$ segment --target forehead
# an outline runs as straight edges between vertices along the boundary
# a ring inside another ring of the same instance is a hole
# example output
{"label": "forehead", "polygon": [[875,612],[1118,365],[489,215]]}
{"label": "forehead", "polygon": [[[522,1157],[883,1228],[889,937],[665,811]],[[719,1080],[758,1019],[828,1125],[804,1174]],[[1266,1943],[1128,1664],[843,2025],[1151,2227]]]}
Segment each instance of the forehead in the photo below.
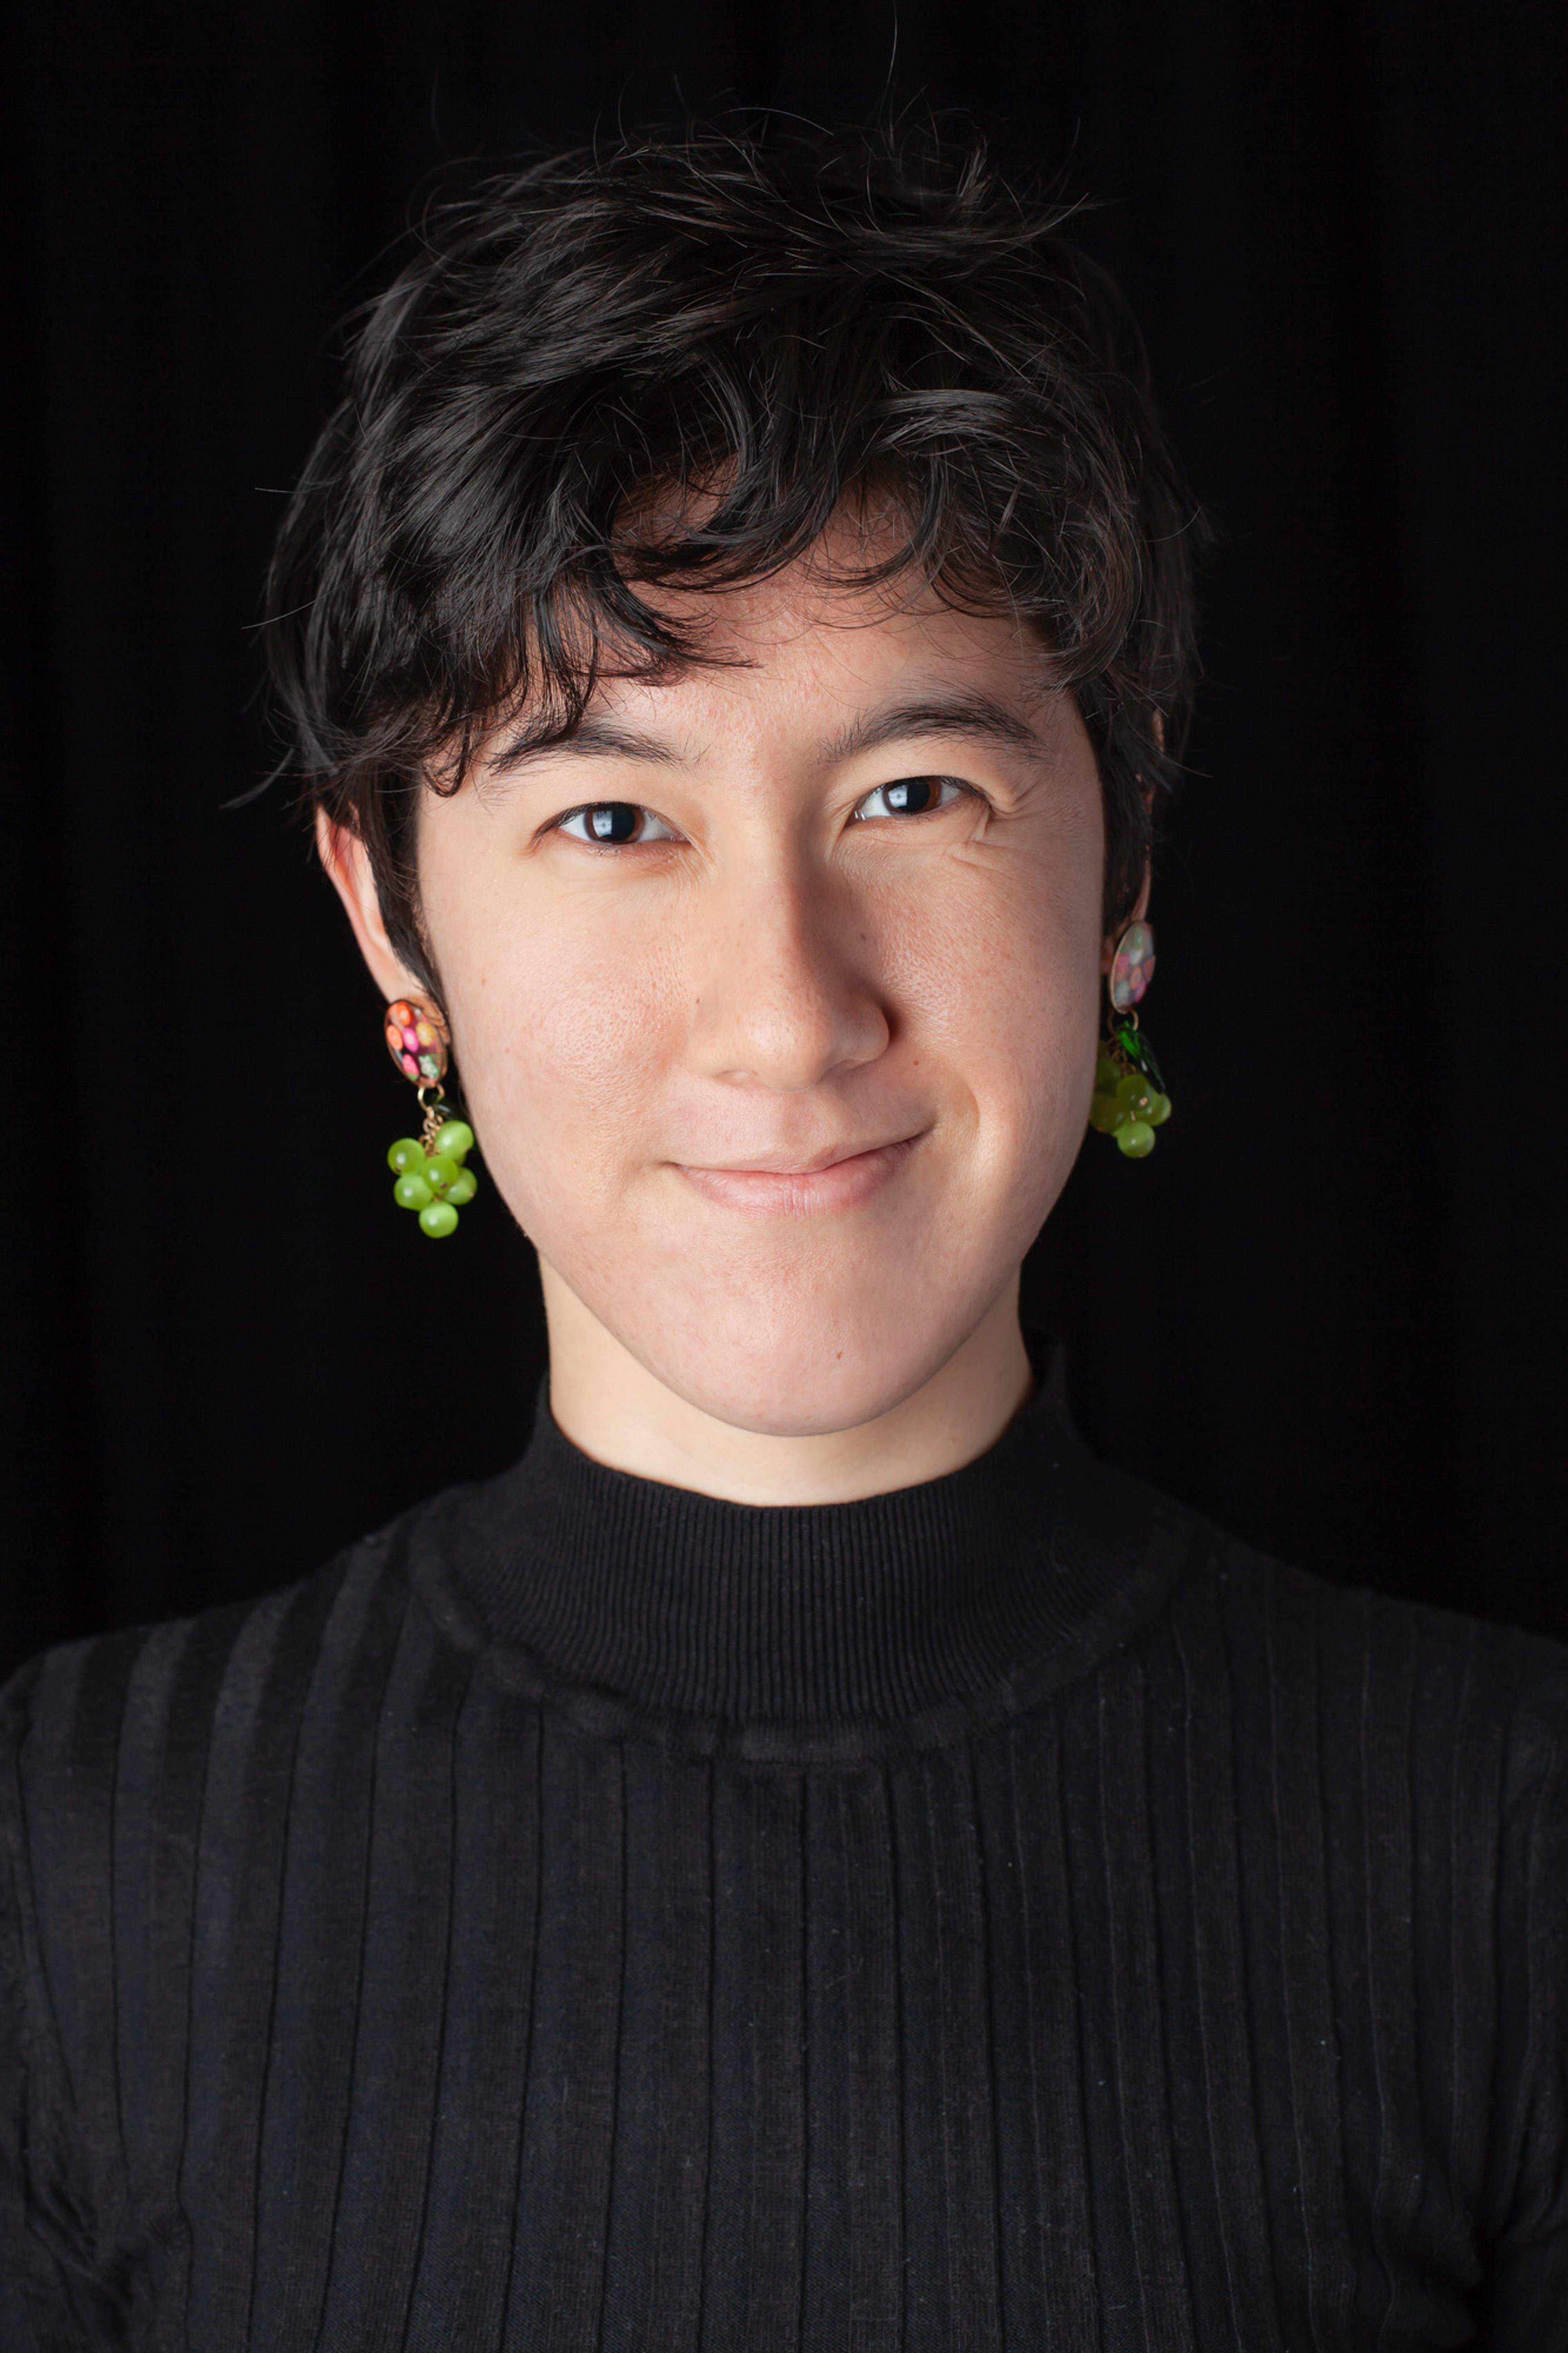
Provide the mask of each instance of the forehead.
{"label": "forehead", "polygon": [[777,723],[816,722],[925,689],[1002,699],[1029,716],[1052,700],[1058,683],[1048,648],[1030,622],[1009,609],[982,614],[959,609],[931,586],[901,579],[870,586],[846,580],[818,557],[803,558],[762,581],[715,590],[644,586],[637,593],[662,617],[673,622],[695,658],[649,677],[606,677],[596,688],[589,707],[698,712],[739,722],[765,712]]}

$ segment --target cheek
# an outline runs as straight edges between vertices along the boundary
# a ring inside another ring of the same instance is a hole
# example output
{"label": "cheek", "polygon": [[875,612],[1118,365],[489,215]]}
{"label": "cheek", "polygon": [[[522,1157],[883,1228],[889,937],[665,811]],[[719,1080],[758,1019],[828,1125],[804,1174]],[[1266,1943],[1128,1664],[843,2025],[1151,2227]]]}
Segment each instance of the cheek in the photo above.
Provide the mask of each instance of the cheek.
{"label": "cheek", "polygon": [[562,1198],[598,1199],[611,1185],[621,1150],[642,1131],[679,1041],[668,1010],[674,991],[669,960],[656,938],[643,937],[634,924],[573,923],[555,917],[531,923],[521,913],[486,934],[478,923],[466,925],[458,946],[441,959],[460,1073],[487,1162],[521,1224],[530,1230],[549,1204]]}
{"label": "cheek", "polygon": [[1038,1154],[1045,1132],[1067,1124],[1074,1150],[1088,1110],[1098,1024],[1100,960],[1098,869],[1085,856],[1027,863],[978,848],[949,878],[951,887],[907,909],[893,911],[885,929],[886,965],[893,992],[907,1012],[911,1053],[938,1060],[960,1082],[995,1150]]}

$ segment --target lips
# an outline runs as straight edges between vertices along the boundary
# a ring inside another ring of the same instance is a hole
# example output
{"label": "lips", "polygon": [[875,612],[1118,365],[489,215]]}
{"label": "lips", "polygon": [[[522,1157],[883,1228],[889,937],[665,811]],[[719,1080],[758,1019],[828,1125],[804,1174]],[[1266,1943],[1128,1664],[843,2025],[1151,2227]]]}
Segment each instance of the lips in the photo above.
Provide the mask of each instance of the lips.
{"label": "lips", "polygon": [[814,1215],[847,1210],[865,1205],[889,1184],[904,1166],[921,1137],[912,1135],[876,1146],[846,1152],[842,1145],[826,1147],[816,1154],[793,1159],[787,1166],[767,1156],[740,1167],[674,1164],[681,1176],[710,1201],[752,1215]]}

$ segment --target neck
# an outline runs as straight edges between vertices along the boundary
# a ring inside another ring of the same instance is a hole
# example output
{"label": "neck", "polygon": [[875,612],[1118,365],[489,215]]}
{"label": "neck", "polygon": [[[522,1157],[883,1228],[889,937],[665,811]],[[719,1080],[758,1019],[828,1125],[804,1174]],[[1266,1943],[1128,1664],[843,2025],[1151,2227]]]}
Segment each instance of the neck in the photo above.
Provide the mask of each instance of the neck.
{"label": "neck", "polygon": [[854,1501],[940,1478],[974,1460],[991,1447],[1030,1395],[1033,1377],[1019,1324],[1016,1274],[953,1355],[913,1391],[887,1410],[852,1428],[786,1436],[736,1427],[678,1394],[630,1353],[551,1268],[541,1261],[551,1346],[550,1403],[554,1422],[582,1452],[611,1469],[725,1500],[760,1505],[832,1504]]}

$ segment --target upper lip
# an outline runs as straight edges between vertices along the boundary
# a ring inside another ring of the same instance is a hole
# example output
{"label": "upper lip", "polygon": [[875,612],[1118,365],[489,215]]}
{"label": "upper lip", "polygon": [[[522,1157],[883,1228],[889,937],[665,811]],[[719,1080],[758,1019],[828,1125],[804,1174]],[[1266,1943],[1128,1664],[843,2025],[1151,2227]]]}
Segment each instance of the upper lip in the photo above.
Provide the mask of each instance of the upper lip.
{"label": "upper lip", "polygon": [[778,1151],[760,1153],[745,1158],[724,1162],[689,1162],[684,1165],[715,1173],[762,1173],[792,1176],[811,1176],[842,1162],[914,1140],[914,1132],[863,1144],[831,1144],[808,1154],[787,1154]]}

